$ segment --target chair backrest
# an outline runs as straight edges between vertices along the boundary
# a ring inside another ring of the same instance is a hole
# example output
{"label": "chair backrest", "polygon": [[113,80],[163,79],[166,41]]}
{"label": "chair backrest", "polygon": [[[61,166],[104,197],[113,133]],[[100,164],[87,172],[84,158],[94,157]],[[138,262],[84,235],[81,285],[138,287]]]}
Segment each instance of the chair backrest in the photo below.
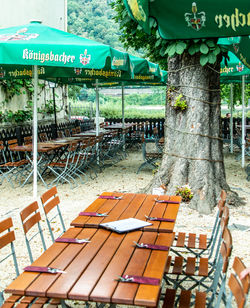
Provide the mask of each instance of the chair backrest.
{"label": "chair backrest", "polygon": [[65,137],[70,137],[71,136],[70,131],[69,129],[65,129],[64,132]]}
{"label": "chair backrest", "polygon": [[43,132],[45,133],[40,133],[39,136],[40,141],[44,142],[48,141],[48,138],[47,133]]}
{"label": "chair backrest", "polygon": [[[33,263],[33,257],[32,250],[30,245],[31,239],[32,241],[35,237],[35,236],[39,234],[40,235],[44,251],[46,250],[46,246],[44,238],[42,229],[40,224],[41,218],[40,212],[39,211],[39,207],[37,201],[35,201],[26,207],[20,212],[20,216],[22,224],[25,237],[26,244],[29,256],[31,263]],[[38,228],[38,232],[34,234],[32,234],[32,236],[28,238],[27,234],[36,224]]]}
{"label": "chair backrest", "polygon": [[28,136],[24,137],[24,145],[31,144],[32,144],[32,136]]}
{"label": "chair backrest", "polygon": [[[18,140],[16,139],[12,139],[7,141],[8,145],[8,148],[11,149],[15,147],[16,146],[18,146]],[[15,153],[15,155],[13,155],[13,151],[10,150],[10,156],[12,161],[15,161],[16,160],[14,156],[16,155],[20,161],[21,158],[20,157],[20,152]]]}
{"label": "chair backrest", "polygon": [[81,133],[81,128],[82,127],[78,126],[74,129],[76,129],[76,133]]}
{"label": "chair backrest", "polygon": [[7,162],[5,154],[5,147],[3,142],[1,139],[0,144],[0,152],[1,156],[0,159],[0,163],[2,164]]}
{"label": "chair backrest", "polygon": [[232,249],[232,237],[230,232],[227,227],[225,227],[223,232],[222,239],[220,246],[219,257],[216,262],[215,269],[215,271],[213,281],[211,287],[212,294],[209,300],[209,304],[208,307],[212,307],[219,308],[223,297],[225,292],[226,280],[226,274],[228,269],[229,259],[231,255]]}
{"label": "chair backrest", "polygon": [[72,135],[76,134],[77,132],[76,128],[72,128]]}
{"label": "chair backrest", "polygon": [[[46,220],[49,230],[53,243],[55,239],[51,225],[52,220],[58,216],[60,222],[62,226],[62,233],[66,231],[64,223],[59,206],[60,202],[56,186],[54,186],[43,194],[41,197],[41,200],[46,218]],[[52,209],[54,213],[52,215]],[[48,214],[51,214],[49,218]]]}
{"label": "chair backrest", "polygon": [[63,132],[59,130],[58,129],[57,134],[58,138],[63,138],[64,136]]}
{"label": "chair backrest", "polygon": [[[12,230],[13,226],[13,222],[11,218],[10,217],[0,221],[0,250],[4,248],[4,253],[0,252],[0,264],[1,264],[12,256],[15,268],[16,277],[17,276],[19,275],[19,272],[17,260],[15,249],[14,247],[15,235],[14,231]],[[4,301],[3,292],[0,291],[0,307],[1,307]],[[6,247],[9,245],[10,250]],[[7,248],[6,252],[4,247],[5,248]]]}
{"label": "chair backrest", "polygon": [[240,308],[246,307],[247,300],[248,296],[250,281],[250,275],[248,274],[245,278],[241,279],[240,278],[240,273],[247,268],[245,266],[239,257],[235,257],[232,268],[233,270],[229,278],[228,285],[230,290],[230,294],[226,297],[226,308],[232,307],[233,298],[235,302],[237,307]]}

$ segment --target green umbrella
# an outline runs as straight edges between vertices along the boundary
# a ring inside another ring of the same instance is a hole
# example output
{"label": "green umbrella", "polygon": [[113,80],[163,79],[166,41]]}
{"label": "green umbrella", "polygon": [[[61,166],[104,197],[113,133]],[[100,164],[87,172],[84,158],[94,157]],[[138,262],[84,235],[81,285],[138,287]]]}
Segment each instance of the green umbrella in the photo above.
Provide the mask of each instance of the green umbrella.
{"label": "green umbrella", "polygon": [[[54,78],[56,81],[58,77],[68,78],[84,77],[94,79],[119,79],[123,78],[129,80],[133,74],[141,74],[140,65],[151,67],[146,60],[142,59],[136,63],[132,64],[128,54],[114,49],[109,46],[96,42],[62,31],[43,25],[37,21],[23,26],[0,29],[0,79],[17,78],[29,78],[34,77],[33,119],[33,143],[34,171],[33,192],[35,199],[37,194],[37,92],[38,77],[42,79]],[[156,68],[154,72],[146,71],[146,73],[157,76],[161,72]],[[141,71],[145,74],[145,69]]]}
{"label": "green umbrella", "polygon": [[232,52],[228,52],[229,60],[223,59],[221,63],[221,73],[220,77],[221,83],[229,83],[242,82],[242,76],[249,76],[250,74],[250,69],[243,64]]}
{"label": "green umbrella", "polygon": [[196,2],[181,0],[176,0],[174,3],[167,0],[123,0],[124,3],[131,17],[143,28],[146,33],[150,34],[152,25],[157,22],[159,33],[162,38],[167,39],[185,39],[196,38],[219,37],[240,36],[249,35],[249,1],[245,0],[238,0],[237,3],[232,0],[225,0],[221,1],[213,0],[200,0]]}
{"label": "green umbrella", "polygon": [[[236,37],[222,38],[218,40],[218,44],[223,46],[232,52],[240,59],[242,63],[250,69],[250,36],[243,36],[241,37]],[[249,23],[250,25],[250,21],[249,19]]]}

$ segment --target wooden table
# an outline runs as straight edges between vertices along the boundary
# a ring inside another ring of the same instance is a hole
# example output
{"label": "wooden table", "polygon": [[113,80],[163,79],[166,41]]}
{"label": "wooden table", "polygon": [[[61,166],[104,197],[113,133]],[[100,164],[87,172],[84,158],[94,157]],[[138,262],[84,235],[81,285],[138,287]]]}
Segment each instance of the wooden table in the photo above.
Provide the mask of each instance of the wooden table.
{"label": "wooden table", "polygon": [[126,274],[156,278],[162,280],[168,256],[168,251],[154,250],[135,247],[133,241],[144,243],[171,246],[173,238],[173,233],[165,233],[134,231],[129,233],[123,234],[114,233],[104,229],[84,228],[71,228],[66,231],[62,237],[89,238],[91,242],[82,244],[55,243],[46,250],[32,265],[35,266],[48,266],[58,268],[67,272],[64,274],[54,274],[30,272],[24,272],[13,281],[4,291],[16,295],[35,296],[98,302],[154,307],[157,305],[161,288],[161,284],[154,286],[144,284],[117,282],[118,277]]}
{"label": "wooden table", "polygon": [[[115,200],[97,199],[88,207],[83,211],[88,212],[108,213],[108,217],[98,217],[78,216],[72,221],[71,226],[82,227],[99,228],[99,224],[101,223],[134,217],[141,220],[147,221],[145,216],[176,219],[179,208],[179,204],[156,203],[155,199],[176,201],[177,202],[181,202],[181,196],[163,196],[140,194],[128,194],[105,192],[101,195],[107,195],[122,196],[122,200]],[[144,231],[159,232],[166,232],[164,233],[172,232],[174,227],[175,222],[169,222],[151,221],[153,225],[143,228]]]}
{"label": "wooden table", "polygon": [[[115,129],[119,129],[119,130],[123,129],[123,124],[121,123],[117,123],[109,125],[108,125],[104,127],[107,130],[111,129],[111,130]],[[124,128],[124,129],[131,128],[136,124],[132,123],[125,123]]]}
{"label": "wooden table", "polygon": [[[74,137],[95,137],[96,135],[96,130],[90,130],[86,131],[78,133],[71,135]],[[105,133],[109,133],[109,131],[105,130],[100,130],[99,132],[99,136],[103,136]]]}

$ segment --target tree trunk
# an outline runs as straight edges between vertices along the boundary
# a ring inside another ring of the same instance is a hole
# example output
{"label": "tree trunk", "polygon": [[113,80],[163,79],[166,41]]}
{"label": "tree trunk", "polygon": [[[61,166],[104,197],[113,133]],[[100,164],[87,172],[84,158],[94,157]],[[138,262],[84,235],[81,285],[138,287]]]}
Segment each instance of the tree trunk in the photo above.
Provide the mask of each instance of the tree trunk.
{"label": "tree trunk", "polygon": [[[207,65],[203,68],[199,62],[199,56],[190,56],[187,52],[182,55],[169,58],[168,67],[169,71],[166,107],[165,132],[165,139],[164,152],[162,162],[158,172],[149,187],[158,187],[162,184],[166,185],[168,194],[176,194],[176,187],[188,184],[191,188],[194,195],[190,203],[190,207],[196,209],[202,213],[210,213],[213,208],[216,204],[220,195],[221,189],[230,190],[226,182],[223,158],[223,145],[221,125],[220,82],[219,72],[220,70],[220,59],[213,65]],[[175,100],[181,93],[184,97],[180,100],[186,100],[187,105],[187,109],[183,111],[174,109]]]}

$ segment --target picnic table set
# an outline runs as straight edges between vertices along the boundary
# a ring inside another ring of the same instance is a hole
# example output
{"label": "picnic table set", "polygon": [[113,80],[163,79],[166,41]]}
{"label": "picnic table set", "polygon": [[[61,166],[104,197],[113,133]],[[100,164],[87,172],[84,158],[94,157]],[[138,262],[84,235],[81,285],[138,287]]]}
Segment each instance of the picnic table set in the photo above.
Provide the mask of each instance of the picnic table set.
{"label": "picnic table set", "polygon": [[[97,177],[97,172],[109,163],[113,164],[126,157],[126,149],[125,145],[131,137],[128,130],[136,130],[135,124],[131,123],[123,130],[121,122],[115,125],[109,125],[97,132],[94,128],[86,131],[81,131],[80,127],[77,129],[72,129],[72,132],[58,132],[58,138],[50,140],[45,133],[40,134],[40,140],[37,144],[37,151],[39,155],[37,161],[37,176],[42,182],[46,188],[50,185],[62,183],[69,183],[72,187],[77,185],[77,180],[83,183],[87,180],[86,169]],[[1,183],[5,178],[13,187],[17,181],[21,187],[31,180],[34,171],[33,166],[33,150],[34,150],[31,136],[28,141],[21,145],[18,143],[17,139],[9,140],[6,142],[0,141],[1,162],[0,167],[0,179]],[[50,175],[54,176],[51,181]]]}
{"label": "picnic table set", "polygon": [[[232,241],[230,232],[227,227],[229,212],[222,195],[218,204],[218,211],[210,240],[204,235],[176,233],[174,229],[182,197],[178,196],[109,192],[104,192],[85,209],[81,209],[72,220],[68,229],[64,226],[59,206],[60,202],[56,187],[53,187],[40,197],[53,242],[36,260],[31,259],[30,265],[26,266],[13,282],[4,289],[5,295],[9,294],[2,307],[13,307],[18,302],[29,306],[42,307],[46,304],[68,306],[67,300],[79,301],[83,304],[91,302],[101,304],[157,307],[162,300],[164,307],[174,307],[173,302],[177,290],[172,286],[179,286],[182,279],[191,278],[192,286],[179,294],[180,307],[188,307],[193,302],[191,290],[200,283],[197,277],[201,278],[201,284],[204,288],[207,282],[204,278],[213,279],[213,283],[224,286],[225,282],[228,263],[232,248]],[[61,221],[63,233],[56,237],[48,217],[54,207]],[[27,234],[32,220],[34,226],[39,219],[30,218],[32,204],[21,212],[25,229]],[[196,291],[195,307],[206,307],[206,292]],[[187,250],[193,253],[193,257],[186,257],[178,250],[175,257],[169,254],[177,248]],[[4,225],[10,231],[12,225],[9,218],[0,223],[0,232],[4,231]],[[218,249],[213,259],[215,263],[210,265],[209,254]],[[37,205],[33,209],[36,217],[40,213]],[[167,283],[168,288],[163,294],[163,286]],[[199,263],[199,275],[194,273]],[[209,277],[209,271],[214,272],[214,276]],[[236,263],[243,264],[238,257]],[[170,270],[171,266],[175,267],[171,274]],[[169,287],[171,281],[174,285]],[[185,278],[178,279],[184,275]],[[173,274],[178,277],[173,278]]]}

